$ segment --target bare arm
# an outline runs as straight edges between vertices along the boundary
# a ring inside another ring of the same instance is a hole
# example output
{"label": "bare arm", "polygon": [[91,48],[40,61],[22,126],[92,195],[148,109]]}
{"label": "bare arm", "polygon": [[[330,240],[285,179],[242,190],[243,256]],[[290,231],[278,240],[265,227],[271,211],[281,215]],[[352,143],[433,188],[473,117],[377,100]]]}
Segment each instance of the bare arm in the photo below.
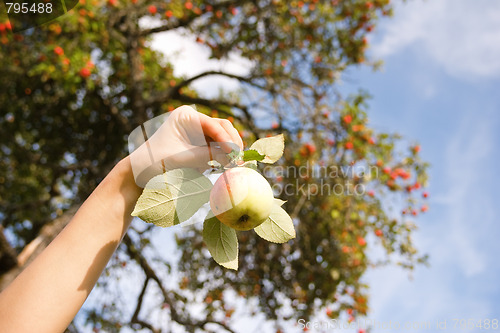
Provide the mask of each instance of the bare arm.
{"label": "bare arm", "polygon": [[4,333],[41,332],[62,332],[70,323],[88,296],[131,222],[131,212],[142,190],[135,184],[129,160],[126,158],[118,163],[84,203],[67,226],[33,263],[26,268],[0,296],[0,321]]}
{"label": "bare arm", "polygon": [[[206,164],[210,154],[207,147],[193,146],[188,137],[200,136],[226,144],[230,142],[242,149],[243,145],[238,133],[229,122],[200,114],[190,107],[184,106],[175,110],[152,138],[144,146],[148,149],[139,149],[118,163],[83,204],[68,225],[54,240],[0,295],[0,327],[2,333],[51,333],[64,331],[77,313],[96,283],[99,276],[119,244],[131,221],[131,213],[142,190],[135,182],[131,160],[138,161],[140,168],[147,168],[141,161],[149,161],[150,152],[160,160],[174,168],[186,166],[192,167]],[[159,172],[162,168],[153,168]]]}

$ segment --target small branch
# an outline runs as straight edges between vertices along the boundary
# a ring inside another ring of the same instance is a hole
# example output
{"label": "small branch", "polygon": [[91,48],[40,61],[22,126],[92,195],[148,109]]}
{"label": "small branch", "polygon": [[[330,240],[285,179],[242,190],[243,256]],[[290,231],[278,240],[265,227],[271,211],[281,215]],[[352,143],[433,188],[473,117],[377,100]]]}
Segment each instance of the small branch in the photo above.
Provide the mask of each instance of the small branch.
{"label": "small branch", "polygon": [[188,17],[180,19],[174,22],[170,21],[166,24],[158,27],[142,30],[137,35],[142,37],[157,33],[176,29],[187,26],[197,18],[200,16],[193,15]]}
{"label": "small branch", "polygon": [[132,323],[139,323],[139,319],[138,318],[141,308],[142,308],[143,300],[148,284],[148,283],[150,279],[147,277],[146,276],[143,287],[138,298],[138,302],[137,303],[136,308],[132,317],[131,320]]}

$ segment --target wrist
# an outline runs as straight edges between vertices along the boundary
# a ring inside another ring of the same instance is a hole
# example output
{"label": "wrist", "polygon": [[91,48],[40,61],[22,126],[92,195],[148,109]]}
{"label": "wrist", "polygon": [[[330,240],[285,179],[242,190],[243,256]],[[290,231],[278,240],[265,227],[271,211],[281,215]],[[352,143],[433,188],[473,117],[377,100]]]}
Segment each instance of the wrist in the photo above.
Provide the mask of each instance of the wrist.
{"label": "wrist", "polygon": [[135,203],[141,194],[144,189],[137,185],[134,176],[133,171],[130,160],[130,156],[128,156],[118,162],[111,172],[120,182],[120,191],[123,195],[128,203]]}

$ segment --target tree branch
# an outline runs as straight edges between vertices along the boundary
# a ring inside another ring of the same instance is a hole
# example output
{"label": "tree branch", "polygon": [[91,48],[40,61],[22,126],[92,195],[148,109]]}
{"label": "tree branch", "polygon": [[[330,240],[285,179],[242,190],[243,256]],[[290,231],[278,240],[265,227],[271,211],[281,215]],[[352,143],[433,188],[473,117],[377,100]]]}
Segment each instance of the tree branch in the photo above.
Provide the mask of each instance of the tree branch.
{"label": "tree branch", "polygon": [[[143,325],[138,318],[140,311],[142,307],[143,301],[144,296],[147,289],[148,283],[150,279],[146,276],[143,287],[138,298],[138,301],[133,315],[131,319],[131,323],[136,323]],[[154,331],[153,327],[151,326],[152,327],[147,327],[153,331]]]}
{"label": "tree branch", "polygon": [[185,17],[174,22],[170,21],[166,24],[158,27],[152,28],[147,29],[139,31],[138,36],[142,37],[157,33],[176,29],[187,26],[197,18],[200,16],[192,15],[191,16]]}
{"label": "tree branch", "polygon": [[264,89],[266,88],[252,82],[252,77],[245,77],[221,71],[210,70],[210,71],[203,72],[190,78],[184,80],[173,87],[160,93],[155,95],[148,99],[144,101],[144,105],[146,108],[152,106],[153,104],[160,103],[167,101],[173,98],[177,94],[179,94],[180,89],[184,87],[201,78],[213,75],[217,75],[226,77],[238,80],[238,81],[246,83],[260,89]]}
{"label": "tree branch", "polygon": [[154,270],[149,264],[147,260],[139,251],[128,234],[125,234],[123,242],[125,244],[128,255],[138,263],[143,270],[146,276],[146,281],[150,279],[156,282],[161,292],[165,302],[169,305],[170,312],[172,320],[173,320],[181,325],[185,326],[188,331],[193,331],[197,328],[202,328],[208,324],[216,324],[224,328],[226,331],[234,333],[234,332],[230,327],[223,323],[206,319],[201,321],[190,319],[192,318],[183,318],[181,314],[178,313],[174,304],[181,296],[172,291],[167,291],[163,285],[160,279]]}

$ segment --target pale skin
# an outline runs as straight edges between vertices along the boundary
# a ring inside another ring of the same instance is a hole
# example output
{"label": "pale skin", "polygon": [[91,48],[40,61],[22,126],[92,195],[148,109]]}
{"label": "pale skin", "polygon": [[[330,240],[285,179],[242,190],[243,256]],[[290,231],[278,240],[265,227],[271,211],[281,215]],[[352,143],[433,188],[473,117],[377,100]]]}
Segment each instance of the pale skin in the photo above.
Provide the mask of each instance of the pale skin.
{"label": "pale skin", "polygon": [[[131,161],[138,157],[133,153],[119,162],[86,200],[66,227],[36,259],[0,294],[0,325],[2,333],[46,333],[63,332],[80,309],[127,230],[132,219],[131,213],[142,190],[135,182]],[[175,134],[186,130],[192,122],[198,121],[205,136],[210,141],[232,143],[243,149],[243,143],[238,133],[231,123],[225,120],[214,118],[198,113],[189,107],[185,106],[175,110],[172,115],[158,131],[159,137],[172,142],[156,141],[150,144],[172,168],[200,164],[199,157],[201,151],[197,151],[197,161],[189,153],[179,161],[176,157],[179,153],[178,148],[173,157],[170,151],[165,151],[164,146],[172,145],[183,147],[188,151],[190,144],[184,136]],[[226,153],[227,148],[222,145]]]}

